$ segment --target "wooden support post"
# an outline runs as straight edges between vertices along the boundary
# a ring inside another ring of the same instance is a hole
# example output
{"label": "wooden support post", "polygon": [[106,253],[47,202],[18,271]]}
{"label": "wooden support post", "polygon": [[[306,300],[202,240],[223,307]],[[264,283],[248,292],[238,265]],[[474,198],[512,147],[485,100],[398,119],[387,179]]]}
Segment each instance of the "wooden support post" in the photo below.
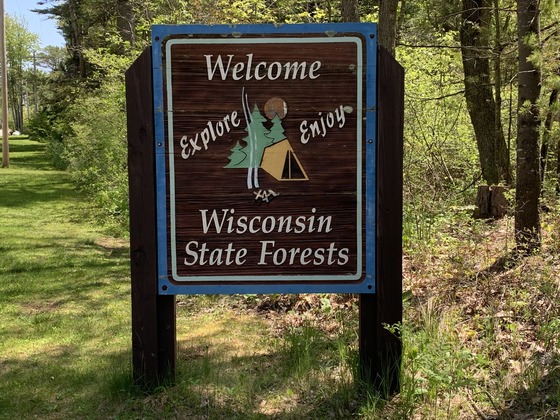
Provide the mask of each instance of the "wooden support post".
{"label": "wooden support post", "polygon": [[386,329],[385,325],[393,325],[402,322],[402,206],[403,160],[404,94],[404,70],[386,50],[380,47],[378,51],[378,123],[377,184],[377,200],[376,205],[377,225],[376,260],[376,295],[360,294],[359,319],[360,326],[359,337],[359,348],[362,379],[371,384],[386,395],[398,392],[400,387],[400,371],[402,348],[401,339]]}
{"label": "wooden support post", "polygon": [[127,127],[128,131],[128,161],[130,212],[131,291],[132,315],[132,348],[133,378],[136,383],[147,390],[163,383],[170,383],[174,381],[176,350],[176,329],[175,296],[158,296],[155,176],[153,99],[151,49],[147,48],[126,72]]}

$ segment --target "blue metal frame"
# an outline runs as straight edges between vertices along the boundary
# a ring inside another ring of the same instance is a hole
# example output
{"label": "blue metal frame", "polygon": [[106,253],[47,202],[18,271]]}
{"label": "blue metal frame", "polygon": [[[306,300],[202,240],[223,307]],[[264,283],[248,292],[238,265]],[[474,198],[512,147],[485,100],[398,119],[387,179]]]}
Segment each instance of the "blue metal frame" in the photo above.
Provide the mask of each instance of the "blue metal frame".
{"label": "blue metal frame", "polygon": [[[293,24],[275,25],[269,24],[247,25],[156,25],[152,27],[152,56],[155,134],[156,184],[157,236],[158,244],[158,293],[163,294],[231,294],[288,293],[375,293],[376,285],[375,265],[376,251],[376,178],[377,120],[377,25],[373,23],[342,23],[338,24]],[[245,34],[281,34],[324,35],[331,36],[337,33],[361,33],[365,39],[366,73],[366,83],[365,88],[366,108],[362,114],[366,116],[365,143],[361,153],[365,153],[366,167],[365,196],[366,250],[364,255],[366,268],[365,279],[362,283],[322,283],[318,281],[311,283],[298,283],[274,282],[274,276],[270,276],[270,280],[255,284],[248,283],[236,284],[176,284],[168,280],[168,235],[166,193],[166,149],[164,119],[164,103],[163,46],[168,36],[196,34],[241,36]]]}

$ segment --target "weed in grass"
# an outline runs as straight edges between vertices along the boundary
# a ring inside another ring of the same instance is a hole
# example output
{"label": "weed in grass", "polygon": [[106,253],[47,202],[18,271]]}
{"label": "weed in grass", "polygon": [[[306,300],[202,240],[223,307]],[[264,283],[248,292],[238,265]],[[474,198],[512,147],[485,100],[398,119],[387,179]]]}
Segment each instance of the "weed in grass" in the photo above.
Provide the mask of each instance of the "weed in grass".
{"label": "weed in grass", "polygon": [[317,367],[319,361],[317,357],[318,352],[314,348],[319,343],[319,336],[316,330],[312,327],[308,325],[304,325],[301,329],[290,331],[285,339],[286,345],[285,351],[287,359],[291,361],[292,366],[297,377],[300,377],[311,372],[312,368]]}
{"label": "weed in grass", "polygon": [[465,391],[474,384],[475,355],[462,346],[455,328],[457,317],[438,309],[435,298],[431,298],[420,308],[420,317],[416,323],[405,321],[399,326],[392,326],[391,329],[397,331],[403,339],[403,359],[401,371],[401,391],[398,397],[385,402],[379,395],[368,394],[366,403],[361,409],[362,416],[373,419],[381,417],[395,419],[416,417],[425,418],[454,418],[459,410],[455,397]]}

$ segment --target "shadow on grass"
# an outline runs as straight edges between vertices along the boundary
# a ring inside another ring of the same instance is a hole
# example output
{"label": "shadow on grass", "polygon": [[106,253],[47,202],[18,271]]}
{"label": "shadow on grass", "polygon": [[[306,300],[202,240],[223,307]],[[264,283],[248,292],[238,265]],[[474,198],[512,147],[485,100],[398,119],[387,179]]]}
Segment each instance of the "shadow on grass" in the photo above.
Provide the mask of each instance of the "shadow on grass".
{"label": "shadow on grass", "polygon": [[[112,383],[118,372],[124,370],[131,356],[125,351],[110,352],[104,351],[91,361],[92,355],[78,343],[72,344],[61,343],[40,346],[35,353],[30,354],[26,357],[15,357],[5,358],[0,361],[0,418],[108,418],[108,413],[117,414],[121,407],[106,402],[112,398]],[[134,414],[134,408],[129,412]]]}
{"label": "shadow on grass", "polygon": [[4,185],[0,186],[0,191],[2,198],[3,206],[15,208],[20,207],[31,207],[40,202],[50,202],[56,200],[62,200],[66,199],[70,201],[79,199],[78,193],[70,189],[67,180],[56,177],[51,178],[45,175],[31,183],[29,182],[24,186],[16,184]]}
{"label": "shadow on grass", "polygon": [[10,208],[29,207],[41,202],[58,202],[66,200],[71,201],[80,199],[79,195],[71,185],[67,174],[54,170],[45,157],[45,144],[26,140],[11,142],[10,147],[10,164],[8,176],[3,177],[4,182],[0,182],[1,205]]}
{"label": "shadow on grass", "polygon": [[[327,352],[329,338],[316,331],[316,343],[307,343],[315,358],[305,370],[294,369],[299,362],[289,345],[279,347],[267,352],[251,354],[250,349],[240,349],[227,340],[228,331],[220,329],[193,342],[179,341],[179,348],[176,381],[175,385],[165,384],[146,394],[132,383],[130,364],[131,357],[129,349],[100,347],[98,352],[87,340],[70,343],[55,343],[37,346],[35,352],[4,358],[0,363],[0,405],[5,413],[15,413],[24,418],[76,418],[80,416],[89,418],[150,419],[170,418],[215,419],[249,419],[354,418],[363,401],[363,394],[348,372],[341,372],[333,355]],[[246,354],[236,356],[235,351],[242,351]]]}
{"label": "shadow on grass", "polygon": [[9,144],[10,160],[10,167],[20,167],[28,169],[41,170],[49,171],[54,170],[48,161],[45,157],[46,144],[25,139],[23,140],[19,139],[15,140],[11,139]]}
{"label": "shadow on grass", "polygon": [[357,360],[357,356],[342,361],[338,348],[339,344],[319,328],[305,327],[285,335],[281,342],[264,352],[262,347],[248,348],[239,347],[232,335],[237,328],[235,320],[210,333],[197,335],[196,342],[181,340],[178,346],[178,369],[176,390],[182,395],[189,395],[188,399],[172,402],[179,415],[187,413],[208,418],[242,418],[247,419],[270,418],[351,418],[364,400],[360,386],[353,378],[353,373],[358,370],[351,364]]}

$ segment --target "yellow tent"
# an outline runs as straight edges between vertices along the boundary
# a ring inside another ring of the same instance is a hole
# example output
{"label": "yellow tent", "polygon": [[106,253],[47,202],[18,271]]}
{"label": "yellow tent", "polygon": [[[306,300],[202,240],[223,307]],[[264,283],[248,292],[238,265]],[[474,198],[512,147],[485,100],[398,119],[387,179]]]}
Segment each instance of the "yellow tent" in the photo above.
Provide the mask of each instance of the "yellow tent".
{"label": "yellow tent", "polygon": [[281,141],[265,148],[262,160],[261,167],[278,181],[306,181],[309,179],[290,144],[287,138]]}

